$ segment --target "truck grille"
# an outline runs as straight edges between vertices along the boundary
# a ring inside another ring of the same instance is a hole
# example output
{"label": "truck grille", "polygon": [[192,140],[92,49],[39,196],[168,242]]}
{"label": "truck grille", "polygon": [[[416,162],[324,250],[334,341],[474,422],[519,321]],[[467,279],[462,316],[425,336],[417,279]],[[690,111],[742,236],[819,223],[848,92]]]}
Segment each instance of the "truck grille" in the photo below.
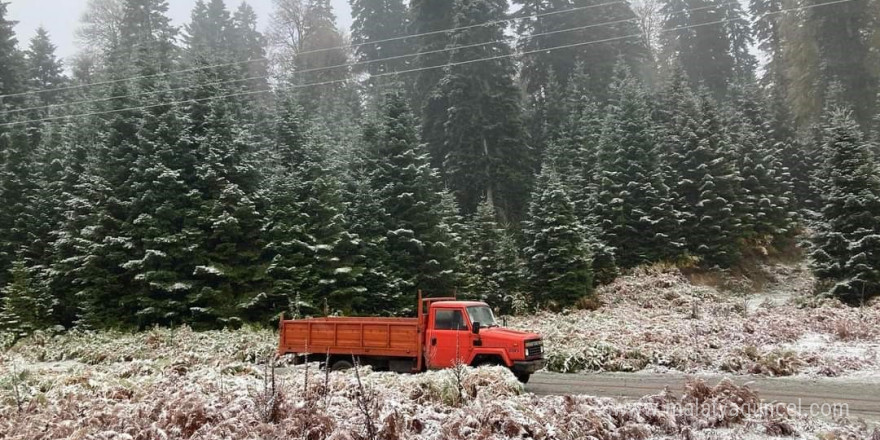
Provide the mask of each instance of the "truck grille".
{"label": "truck grille", "polygon": [[538,340],[528,341],[525,348],[526,350],[526,357],[531,358],[541,357],[543,352],[543,345],[542,341]]}

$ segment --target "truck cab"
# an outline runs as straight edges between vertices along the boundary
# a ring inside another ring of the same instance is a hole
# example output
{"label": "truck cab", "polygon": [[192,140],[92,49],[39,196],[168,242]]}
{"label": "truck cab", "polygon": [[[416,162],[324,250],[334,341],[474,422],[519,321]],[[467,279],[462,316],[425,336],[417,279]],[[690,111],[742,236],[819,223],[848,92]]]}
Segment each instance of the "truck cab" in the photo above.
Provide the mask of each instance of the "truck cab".
{"label": "truck cab", "polygon": [[544,367],[543,343],[539,335],[531,333],[501,328],[491,309],[486,303],[477,301],[462,301],[446,298],[425,299],[425,307],[420,307],[420,315],[421,327],[424,331],[424,354],[425,366],[430,369],[448,368],[460,364],[475,366],[484,365],[502,365],[508,367],[522,383],[526,383],[531,375]]}
{"label": "truck cab", "polygon": [[423,298],[419,291],[417,317],[403,318],[375,317],[328,317],[285,320],[283,314],[279,322],[279,336],[278,355],[294,355],[294,361],[301,359],[307,363],[310,354],[319,356],[324,359],[325,366],[335,370],[350,368],[358,361],[378,369],[405,372],[420,372],[426,369],[439,369],[462,365],[502,365],[510,369],[524,384],[532,374],[544,366],[542,339],[537,334],[500,328],[488,304],[477,301],[460,301],[453,297],[441,298]]}

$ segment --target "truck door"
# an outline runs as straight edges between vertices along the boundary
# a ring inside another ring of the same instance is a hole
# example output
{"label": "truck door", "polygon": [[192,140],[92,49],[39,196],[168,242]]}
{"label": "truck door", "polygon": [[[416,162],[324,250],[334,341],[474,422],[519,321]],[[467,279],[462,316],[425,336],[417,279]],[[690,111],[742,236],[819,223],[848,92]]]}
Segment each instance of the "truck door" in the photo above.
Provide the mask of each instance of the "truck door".
{"label": "truck door", "polygon": [[469,361],[472,349],[472,336],[461,309],[447,308],[434,308],[431,312],[430,326],[427,332],[426,353],[429,368],[445,368],[453,366],[457,359],[464,363]]}

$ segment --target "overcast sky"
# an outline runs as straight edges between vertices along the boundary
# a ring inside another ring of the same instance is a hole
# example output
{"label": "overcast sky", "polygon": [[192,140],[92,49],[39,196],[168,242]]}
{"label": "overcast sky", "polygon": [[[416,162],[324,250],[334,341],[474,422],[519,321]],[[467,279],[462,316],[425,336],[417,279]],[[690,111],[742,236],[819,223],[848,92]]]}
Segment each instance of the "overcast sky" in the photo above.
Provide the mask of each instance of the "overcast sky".
{"label": "overcast sky", "polygon": [[[9,2],[9,19],[19,21],[16,30],[20,48],[25,49],[38,26],[43,25],[49,32],[52,40],[58,48],[57,55],[65,59],[75,54],[77,50],[74,34],[79,20],[85,9],[88,0],[4,0]],[[169,14],[175,24],[181,26],[188,21],[196,0],[169,0]],[[273,0],[246,0],[256,11],[259,16],[261,31],[266,29],[272,9]],[[339,26],[348,29],[351,22],[349,0],[331,0]],[[228,9],[235,10],[242,0],[225,0]]]}

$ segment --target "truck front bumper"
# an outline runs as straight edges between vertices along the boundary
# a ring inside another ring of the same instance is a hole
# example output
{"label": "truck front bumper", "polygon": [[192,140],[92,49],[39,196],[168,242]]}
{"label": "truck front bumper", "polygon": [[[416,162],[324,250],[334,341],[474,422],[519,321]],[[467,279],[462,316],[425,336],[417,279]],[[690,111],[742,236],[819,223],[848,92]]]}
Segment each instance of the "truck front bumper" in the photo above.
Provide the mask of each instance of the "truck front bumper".
{"label": "truck front bumper", "polygon": [[513,373],[518,374],[531,374],[536,372],[544,367],[545,363],[544,359],[536,359],[538,360],[520,361],[514,361],[511,369]]}

